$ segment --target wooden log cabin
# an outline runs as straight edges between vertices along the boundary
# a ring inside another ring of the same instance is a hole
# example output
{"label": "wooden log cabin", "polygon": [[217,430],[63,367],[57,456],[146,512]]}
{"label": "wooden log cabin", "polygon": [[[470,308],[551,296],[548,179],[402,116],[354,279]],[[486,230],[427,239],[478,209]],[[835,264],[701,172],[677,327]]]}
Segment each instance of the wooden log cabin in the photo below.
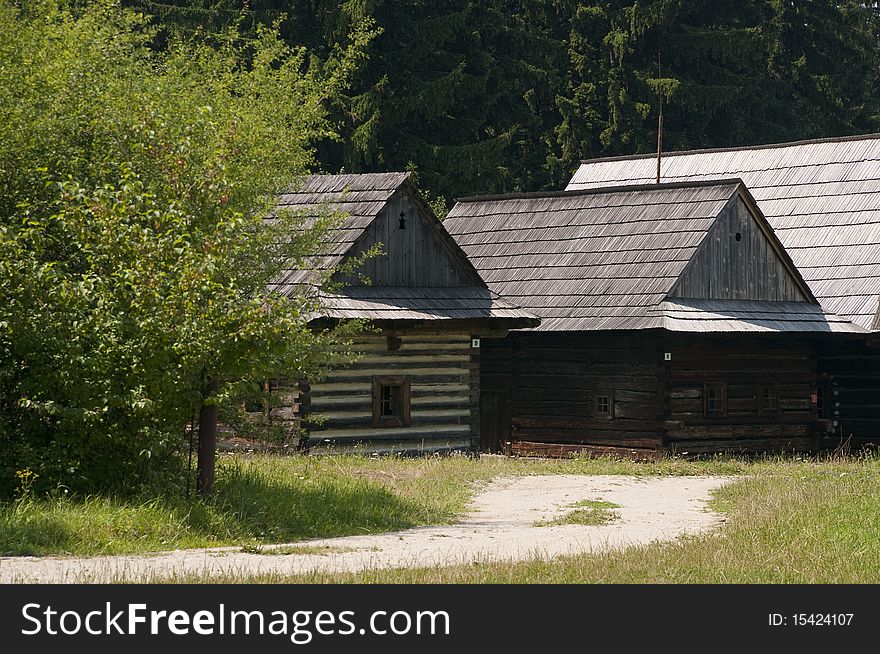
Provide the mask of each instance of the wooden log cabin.
{"label": "wooden log cabin", "polygon": [[493,291],[542,318],[539,327],[512,331],[503,339],[484,340],[481,353],[482,449],[525,454],[562,454],[578,451],[631,453],[792,450],[816,449],[819,435],[821,399],[817,394],[817,353],[828,341],[857,343],[866,330],[823,309],[793,263],[741,179],[605,188],[577,191],[469,198],[457,202],[444,224]]}
{"label": "wooden log cabin", "polygon": [[[663,153],[661,177],[666,183],[741,177],[817,299],[826,310],[848,320],[867,331],[861,338],[823,339],[815,354],[818,379],[819,416],[825,418],[830,429],[827,446],[846,441],[853,445],[880,443],[880,134],[865,135],[736,148]],[[579,190],[654,182],[656,172],[656,156],[646,155],[584,160],[566,189]]]}
{"label": "wooden log cabin", "polygon": [[[346,215],[340,227],[331,231],[326,250],[319,258],[316,268],[336,268],[381,243],[383,254],[370,258],[356,270],[334,276],[334,292],[319,291],[321,309],[310,322],[316,329],[339,320],[368,319],[374,331],[356,337],[353,349],[363,355],[351,365],[332,370],[325,378],[300,383],[298,389],[278,389],[288,399],[276,413],[293,430],[300,430],[301,445],[311,451],[355,451],[363,453],[427,453],[436,451],[473,450],[479,441],[479,396],[480,338],[503,335],[511,328],[538,325],[539,319],[494,295],[414,187],[407,173],[309,176],[295,191],[281,195],[278,206],[296,210],[307,216],[336,211]],[[274,287],[280,293],[295,294],[314,281],[310,271],[288,270]]]}

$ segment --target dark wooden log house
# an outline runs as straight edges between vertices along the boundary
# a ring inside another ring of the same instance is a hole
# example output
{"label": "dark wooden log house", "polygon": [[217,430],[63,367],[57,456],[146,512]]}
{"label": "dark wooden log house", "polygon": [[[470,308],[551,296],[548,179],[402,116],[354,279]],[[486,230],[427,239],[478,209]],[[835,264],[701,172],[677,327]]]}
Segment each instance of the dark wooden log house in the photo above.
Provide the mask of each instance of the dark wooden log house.
{"label": "dark wooden log house", "polygon": [[[861,338],[824,339],[816,353],[819,415],[829,421],[833,437],[829,441],[850,441],[852,445],[880,442],[880,134],[735,148],[663,153],[661,177],[665,183],[737,177],[743,179],[816,298],[825,309],[867,330]],[[585,160],[566,188],[576,190],[654,182],[656,172],[656,157],[649,155]]]}
{"label": "dark wooden log house", "polygon": [[[366,319],[378,330],[355,338],[354,349],[363,355],[350,366],[332,370],[326,378],[300,384],[300,390],[278,389],[290,399],[274,415],[287,421],[291,430],[307,427],[299,433],[303,445],[312,452],[337,451],[420,453],[475,449],[479,440],[479,396],[480,338],[505,335],[510,328],[538,325],[537,317],[504,301],[493,294],[419,194],[407,173],[371,174],[310,176],[294,191],[280,196],[279,205],[313,216],[329,210],[345,213],[344,224],[331,232],[327,251],[319,257],[318,268],[333,268],[381,243],[384,254],[369,259],[358,271],[333,280],[345,283],[338,291],[319,291],[322,309],[311,321],[316,328],[338,320]],[[310,271],[288,270],[274,287],[280,293],[295,294],[314,281]]]}
{"label": "dark wooden log house", "polygon": [[823,310],[741,180],[728,180],[607,188],[567,192],[470,198],[458,201],[444,224],[494,293],[542,317],[538,328],[512,331],[506,338],[482,341],[482,449],[520,453],[613,452],[815,450],[821,432],[817,350],[862,341],[866,329]]}

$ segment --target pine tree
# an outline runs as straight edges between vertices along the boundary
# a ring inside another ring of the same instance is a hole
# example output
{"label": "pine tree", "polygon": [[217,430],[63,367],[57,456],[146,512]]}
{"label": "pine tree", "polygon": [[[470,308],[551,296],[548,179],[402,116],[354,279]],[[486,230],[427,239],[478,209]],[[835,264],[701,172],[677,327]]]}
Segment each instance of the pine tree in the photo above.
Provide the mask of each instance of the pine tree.
{"label": "pine tree", "polygon": [[358,92],[351,97],[347,140],[341,157],[342,165],[350,171],[415,167],[420,171],[423,185],[448,198],[457,195],[535,187],[546,184],[547,151],[550,146],[553,122],[551,86],[561,71],[553,68],[553,62],[562,62],[560,46],[534,27],[544,19],[539,3],[478,2],[459,0],[440,4],[418,0],[387,2],[372,2],[373,18],[383,32],[372,44],[369,60],[359,75]]}
{"label": "pine tree", "polygon": [[876,93],[878,75],[877,4],[851,0],[833,3],[813,2],[801,0],[771,0],[768,19],[770,42],[769,69],[778,78],[785,81],[791,92],[793,118],[799,118],[796,124],[801,137],[841,135],[878,127],[877,118],[878,99]]}
{"label": "pine tree", "polygon": [[654,151],[660,91],[665,104],[664,145],[666,149],[731,146],[880,130],[880,11],[876,2],[849,0],[837,3],[784,0],[454,0],[440,3],[423,0],[316,0],[304,3],[275,0],[252,0],[244,6],[231,0],[127,0],[156,16],[167,31],[214,31],[233,23],[246,35],[258,25],[280,21],[280,32],[288,44],[307,48],[316,66],[375,26],[376,33],[355,71],[349,93],[336,99],[331,112],[339,139],[325,139],[317,146],[318,160],[325,172],[417,169],[422,186],[446,199],[474,193],[555,188],[563,185],[580,158]]}

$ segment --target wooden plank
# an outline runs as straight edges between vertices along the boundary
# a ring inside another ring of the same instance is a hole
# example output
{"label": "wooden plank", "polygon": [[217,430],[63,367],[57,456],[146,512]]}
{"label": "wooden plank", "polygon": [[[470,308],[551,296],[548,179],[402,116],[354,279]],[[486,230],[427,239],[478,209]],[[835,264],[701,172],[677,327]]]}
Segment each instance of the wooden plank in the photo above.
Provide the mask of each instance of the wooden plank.
{"label": "wooden plank", "polygon": [[677,455],[688,454],[727,452],[734,453],[792,452],[808,452],[816,450],[816,441],[812,436],[802,438],[794,438],[772,439],[774,438],[717,440],[707,441],[703,440],[677,441],[671,442],[669,446],[670,452]]}
{"label": "wooden plank", "polygon": [[469,438],[470,430],[470,425],[448,424],[438,425],[410,426],[406,428],[346,429],[332,429],[320,432],[320,439],[348,439],[355,440],[400,439],[411,437],[415,437],[427,439],[446,437],[450,434],[464,434]]}
{"label": "wooden plank", "polygon": [[451,354],[429,354],[423,355],[407,352],[396,354],[390,352],[359,357],[354,364],[364,367],[377,364],[383,365],[402,364],[410,365],[427,364],[442,366],[453,364],[457,366],[468,365],[470,361],[470,352]]}
{"label": "wooden plank", "polygon": [[511,420],[514,429],[520,431],[564,433],[575,435],[582,433],[597,434],[655,434],[659,419],[620,419],[570,417],[524,416],[514,413]]}
{"label": "wooden plank", "polygon": [[[362,381],[347,383],[319,383],[312,386],[311,394],[314,401],[321,397],[329,400],[342,399],[346,397],[370,391],[369,386]],[[411,380],[411,389],[413,398],[444,395],[467,396],[469,387],[468,383],[422,383],[422,377]]]}
{"label": "wooden plank", "polygon": [[654,460],[661,457],[662,453],[656,449],[647,449],[586,445],[577,445],[545,443],[526,441],[512,441],[511,446],[511,453],[516,456],[527,456],[565,458],[577,455],[582,456],[608,456],[642,460]]}
{"label": "wooden plank", "polygon": [[577,445],[591,445],[617,447],[652,448],[659,448],[661,444],[655,433],[649,432],[611,432],[587,433],[582,431],[574,433],[561,430],[543,429],[530,429],[528,430],[518,430],[512,435],[512,440],[554,444]]}
{"label": "wooden plank", "polygon": [[343,370],[331,371],[327,376],[328,381],[348,383],[370,379],[374,376],[393,376],[402,374],[419,377],[423,381],[429,383],[451,382],[466,383],[470,377],[468,369],[456,368],[416,368],[394,367],[377,368],[360,370]]}
{"label": "wooden plank", "polygon": [[[543,422],[545,424],[569,424],[574,426],[584,420],[590,420],[596,418],[595,404],[591,402],[587,403],[559,402],[540,402],[524,401],[514,398],[516,405],[515,415],[519,416],[523,421]],[[599,419],[602,424],[612,423],[617,424],[625,424],[627,420],[655,421],[660,414],[662,406],[659,400],[649,404],[645,403],[627,403],[615,401],[614,406],[614,418],[610,419],[606,417]]]}
{"label": "wooden plank", "polygon": [[741,425],[688,425],[679,430],[670,429],[666,432],[670,441],[704,440],[751,439],[757,438],[792,437],[805,437],[810,436],[813,430],[811,425],[802,423],[791,425],[745,424]]}

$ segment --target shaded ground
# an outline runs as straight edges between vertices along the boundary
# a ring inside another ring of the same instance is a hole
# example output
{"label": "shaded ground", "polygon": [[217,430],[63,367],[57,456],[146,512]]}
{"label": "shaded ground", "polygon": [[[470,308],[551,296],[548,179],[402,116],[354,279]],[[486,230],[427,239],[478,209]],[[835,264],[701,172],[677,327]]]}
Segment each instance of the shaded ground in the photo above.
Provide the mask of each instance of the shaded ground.
{"label": "shaded ground", "polygon": [[[470,512],[456,525],[418,528],[383,534],[303,541],[294,544],[265,546],[258,552],[246,552],[238,548],[183,550],[159,554],[93,557],[0,557],[0,583],[30,582],[45,583],[134,581],[154,581],[187,575],[277,573],[292,574],[314,571],[339,572],[375,568],[431,566],[555,556],[627,547],[709,530],[720,523],[721,517],[707,508],[710,492],[731,480],[723,477],[647,477],[550,475],[496,479],[475,496]],[[538,526],[570,512],[574,503],[585,500],[605,501],[618,505],[619,518],[608,524],[597,526],[574,525]],[[277,547],[285,554],[270,554]]]}

